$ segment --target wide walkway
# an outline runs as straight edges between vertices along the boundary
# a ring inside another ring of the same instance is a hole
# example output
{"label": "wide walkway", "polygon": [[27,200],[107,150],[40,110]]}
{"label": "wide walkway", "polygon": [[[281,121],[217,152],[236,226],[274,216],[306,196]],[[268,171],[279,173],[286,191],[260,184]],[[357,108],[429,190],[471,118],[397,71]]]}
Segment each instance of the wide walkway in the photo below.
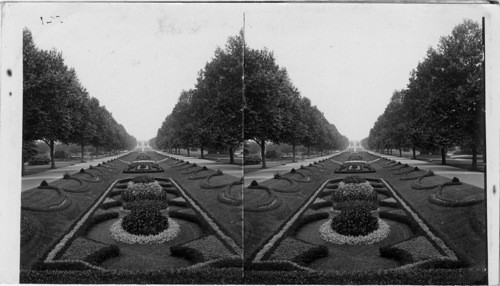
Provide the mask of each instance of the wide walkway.
{"label": "wide walkway", "polygon": [[81,169],[88,169],[90,165],[95,166],[104,162],[105,161],[111,160],[127,154],[129,153],[122,153],[117,155],[93,159],[84,163],[79,163],[72,165],[55,169],[35,174],[23,176],[22,179],[22,191],[23,191],[39,186],[42,181],[45,180],[49,183],[58,179],[61,179],[66,172],[72,174],[77,172]]}
{"label": "wide walkway", "polygon": [[484,173],[471,171],[466,170],[450,166],[437,164],[431,162],[411,159],[409,158],[390,155],[383,154],[376,152],[366,151],[374,155],[393,160],[412,166],[417,167],[423,170],[432,170],[435,174],[452,179],[454,177],[456,177],[462,182],[479,187],[484,189],[485,181]]}

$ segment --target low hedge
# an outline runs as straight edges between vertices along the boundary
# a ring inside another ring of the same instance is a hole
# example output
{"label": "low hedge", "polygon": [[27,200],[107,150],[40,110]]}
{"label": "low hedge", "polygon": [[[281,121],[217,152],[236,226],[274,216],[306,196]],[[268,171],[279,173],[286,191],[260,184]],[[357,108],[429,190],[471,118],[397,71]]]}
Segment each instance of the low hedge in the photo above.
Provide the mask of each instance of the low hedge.
{"label": "low hedge", "polygon": [[94,214],[92,217],[91,221],[91,225],[94,225],[99,223],[105,221],[117,218],[119,218],[119,213],[114,211],[110,211],[106,212],[103,212],[98,214]]}
{"label": "low hedge", "polygon": [[192,222],[197,224],[202,230],[202,232],[206,234],[214,232],[213,230],[208,223],[197,214],[194,210],[190,209],[186,209],[184,210],[172,210],[168,212],[170,217],[172,218],[176,218]]}
{"label": "low hedge", "polygon": [[175,206],[184,207],[188,207],[189,205],[187,201],[183,200],[178,200],[178,198],[181,198],[183,197],[179,197],[175,199],[170,200],[169,203],[170,205]]}
{"label": "low hedge", "polygon": [[244,269],[238,268],[216,268],[157,270],[142,271],[120,270],[98,271],[58,271],[50,270],[44,271],[20,270],[20,283],[45,284],[79,284],[83,283],[90,284],[269,284],[324,284],[328,285],[383,284],[440,285],[444,284],[467,285],[487,285],[487,271],[483,269],[470,268],[448,269],[412,269],[407,271],[398,269],[384,270],[373,270],[350,272],[308,272],[287,263],[271,262],[246,264]]}
{"label": "low hedge", "polygon": [[122,205],[122,202],[121,201],[113,200],[115,201],[105,202],[101,205],[101,208],[106,210],[107,209],[120,206]]}

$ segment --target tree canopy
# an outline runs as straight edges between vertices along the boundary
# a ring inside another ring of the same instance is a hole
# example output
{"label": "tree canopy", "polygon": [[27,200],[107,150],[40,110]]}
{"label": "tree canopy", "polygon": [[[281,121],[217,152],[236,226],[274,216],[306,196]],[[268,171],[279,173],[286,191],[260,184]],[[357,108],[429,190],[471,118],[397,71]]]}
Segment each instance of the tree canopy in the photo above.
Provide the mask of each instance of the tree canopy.
{"label": "tree canopy", "polygon": [[384,113],[378,118],[370,132],[367,142],[370,148],[377,149],[404,148],[413,148],[415,157],[415,149],[430,150],[440,150],[442,155],[442,164],[446,163],[446,151],[457,146],[470,150],[473,155],[473,168],[477,168],[477,153],[479,149],[484,150],[484,96],[483,53],[482,32],[479,24],[471,20],[466,20],[454,28],[450,35],[441,38],[436,48],[429,48],[425,58],[412,72],[406,89],[395,92]]}
{"label": "tree canopy", "polygon": [[266,142],[292,144],[295,159],[295,146],[302,145],[320,150],[344,149],[347,145],[347,138],[339,133],[333,124],[329,123],[318,109],[310,104],[310,100],[301,96],[289,77],[286,69],[278,65],[271,51],[252,49],[245,45],[243,33],[228,39],[225,49],[217,48],[213,57],[200,72],[194,89],[183,91],[171,114],[166,117],[155,138],[155,147],[165,149],[187,148],[193,147],[221,149],[229,149],[230,163],[234,162],[232,155],[237,147],[249,140],[257,142],[261,148],[262,167],[266,167],[265,158]]}
{"label": "tree canopy", "polygon": [[[56,142],[81,144],[83,161],[83,150],[85,145],[92,145],[97,148],[103,148],[109,150],[115,150],[130,149],[136,146],[136,139],[127,133],[124,127],[118,123],[104,107],[99,105],[99,101],[89,96],[88,92],[82,85],[77,76],[76,71],[65,64],[62,53],[53,50],[49,51],[38,49],[34,43],[32,35],[28,29],[23,29],[23,144],[28,147],[33,141],[42,140],[50,147],[51,163],[51,168],[55,168],[54,153],[54,147]],[[25,155],[23,162],[27,159]]]}

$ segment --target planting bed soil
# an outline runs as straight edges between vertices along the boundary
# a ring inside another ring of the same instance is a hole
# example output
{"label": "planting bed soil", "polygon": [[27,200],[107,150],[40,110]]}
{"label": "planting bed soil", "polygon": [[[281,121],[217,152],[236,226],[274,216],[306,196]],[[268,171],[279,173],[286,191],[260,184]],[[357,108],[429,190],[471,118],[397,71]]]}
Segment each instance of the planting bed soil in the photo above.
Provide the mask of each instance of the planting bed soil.
{"label": "planting bed soil", "polygon": [[[171,283],[294,284],[474,284],[487,282],[486,263],[487,259],[484,190],[378,157],[365,152],[339,154],[327,159],[243,188],[241,178],[152,152],[131,154],[101,165],[22,193],[21,248],[21,283]],[[355,160],[369,164],[373,171],[368,173],[335,173],[344,162]],[[153,163],[154,168],[139,167],[141,173],[124,173],[131,162],[140,160]],[[135,217],[151,217],[155,220],[134,224]],[[146,232],[145,236],[136,236],[132,231]],[[150,169],[156,173],[143,172]]]}

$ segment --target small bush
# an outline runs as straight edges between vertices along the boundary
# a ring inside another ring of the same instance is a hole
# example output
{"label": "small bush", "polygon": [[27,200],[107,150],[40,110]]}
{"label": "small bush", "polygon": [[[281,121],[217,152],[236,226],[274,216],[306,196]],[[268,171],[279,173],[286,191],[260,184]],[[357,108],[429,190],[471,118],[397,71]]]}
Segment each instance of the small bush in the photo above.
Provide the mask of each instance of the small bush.
{"label": "small bush", "polygon": [[168,228],[168,218],[163,216],[158,210],[143,208],[136,208],[132,209],[131,213],[124,217],[122,223],[123,229],[132,234],[139,235],[146,235],[146,236],[158,234]]}
{"label": "small bush", "polygon": [[361,208],[345,210],[343,211],[337,216],[333,218],[331,226],[333,230],[340,234],[348,236],[359,236],[366,235],[378,229],[378,222],[377,218],[372,216],[367,208],[361,207]]}
{"label": "small bush", "polygon": [[350,201],[338,202],[334,207],[336,210],[345,211],[350,209],[365,208],[370,211],[374,210],[378,210],[379,204],[377,200],[353,200],[355,201]]}
{"label": "small bush", "polygon": [[341,180],[346,184],[358,184],[365,183],[366,181],[365,179],[357,176],[348,176]]}
{"label": "small bush", "polygon": [[165,209],[169,206],[168,205],[167,201],[147,200],[135,200],[137,201],[133,201],[126,203],[123,207],[124,209],[129,210],[137,209],[141,209],[161,210]]}
{"label": "small bush", "polygon": [[155,182],[155,179],[151,177],[144,175],[140,175],[142,176],[137,176],[132,179],[131,182],[136,183],[140,183],[145,184]]}

